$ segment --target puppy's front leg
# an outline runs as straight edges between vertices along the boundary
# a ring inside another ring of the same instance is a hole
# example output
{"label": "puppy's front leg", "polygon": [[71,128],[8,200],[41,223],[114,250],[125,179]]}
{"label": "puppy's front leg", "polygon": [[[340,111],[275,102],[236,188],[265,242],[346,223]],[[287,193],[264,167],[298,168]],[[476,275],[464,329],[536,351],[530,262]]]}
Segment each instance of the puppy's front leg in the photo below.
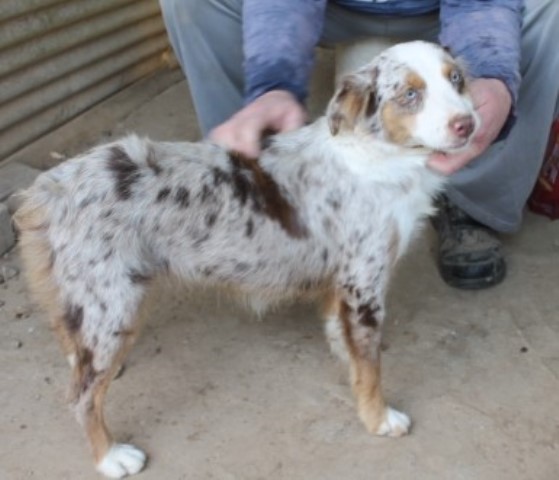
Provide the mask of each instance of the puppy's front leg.
{"label": "puppy's front leg", "polygon": [[[339,343],[344,344],[349,359],[352,388],[357,400],[358,412],[367,429],[372,433],[378,435],[397,437],[407,434],[411,423],[408,416],[386,405],[382,392],[381,383],[381,367],[380,348],[384,310],[382,302],[369,287],[361,288],[346,283],[343,288],[339,289],[335,299],[329,305],[327,314],[329,323],[328,330],[328,336],[335,349],[339,350]],[[341,338],[334,339],[334,331],[338,331]],[[333,322],[338,322],[337,328],[333,327]]]}

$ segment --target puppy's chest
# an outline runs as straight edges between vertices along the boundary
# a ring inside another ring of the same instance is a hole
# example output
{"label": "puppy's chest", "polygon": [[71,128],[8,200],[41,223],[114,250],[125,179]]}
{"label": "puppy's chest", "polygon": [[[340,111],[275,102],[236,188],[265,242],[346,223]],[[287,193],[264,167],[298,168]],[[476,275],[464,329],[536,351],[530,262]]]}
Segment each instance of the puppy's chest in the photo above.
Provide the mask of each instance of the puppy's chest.
{"label": "puppy's chest", "polygon": [[326,241],[335,242],[339,245],[351,245],[362,240],[381,247],[390,243],[395,234],[400,240],[399,255],[406,249],[409,242],[417,231],[424,218],[432,213],[432,198],[436,190],[419,179],[414,179],[398,184],[386,184],[374,181],[369,182],[349,176],[339,175],[331,185],[318,182],[309,182],[309,186],[300,199],[300,205],[305,207],[305,218],[314,234]]}

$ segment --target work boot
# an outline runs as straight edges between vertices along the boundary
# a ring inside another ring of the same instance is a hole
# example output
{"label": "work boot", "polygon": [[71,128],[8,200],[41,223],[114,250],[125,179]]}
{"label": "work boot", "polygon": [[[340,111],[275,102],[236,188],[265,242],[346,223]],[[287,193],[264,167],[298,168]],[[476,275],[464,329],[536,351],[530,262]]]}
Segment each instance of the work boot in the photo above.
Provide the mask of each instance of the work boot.
{"label": "work boot", "polygon": [[438,236],[438,256],[437,261],[440,274],[444,281],[450,286],[463,289],[483,289],[500,283],[505,277],[506,267],[501,244],[491,229],[476,221],[456,206],[452,204],[446,196],[442,195],[437,201],[438,212],[432,221]]}

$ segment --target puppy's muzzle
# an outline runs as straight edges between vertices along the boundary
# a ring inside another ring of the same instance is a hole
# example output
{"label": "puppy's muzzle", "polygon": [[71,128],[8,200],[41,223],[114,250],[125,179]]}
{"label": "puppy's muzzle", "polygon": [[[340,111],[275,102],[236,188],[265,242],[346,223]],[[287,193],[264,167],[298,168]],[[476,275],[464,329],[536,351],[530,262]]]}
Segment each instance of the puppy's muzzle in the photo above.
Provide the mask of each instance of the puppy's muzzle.
{"label": "puppy's muzzle", "polygon": [[475,118],[470,114],[465,115],[458,115],[453,117],[449,122],[448,126],[453,136],[457,138],[466,140],[471,136],[475,128]]}

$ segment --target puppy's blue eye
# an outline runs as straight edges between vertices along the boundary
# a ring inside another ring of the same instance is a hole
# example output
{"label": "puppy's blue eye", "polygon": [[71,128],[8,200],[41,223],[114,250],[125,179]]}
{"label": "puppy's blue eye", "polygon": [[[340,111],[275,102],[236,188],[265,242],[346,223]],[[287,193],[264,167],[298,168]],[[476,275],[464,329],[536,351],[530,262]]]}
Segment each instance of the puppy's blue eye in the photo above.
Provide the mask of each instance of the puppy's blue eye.
{"label": "puppy's blue eye", "polygon": [[418,92],[416,89],[410,88],[405,92],[405,96],[407,100],[413,100],[418,97]]}
{"label": "puppy's blue eye", "polygon": [[461,84],[463,80],[462,74],[458,71],[457,70],[453,70],[450,75],[450,80],[452,84],[457,85]]}

